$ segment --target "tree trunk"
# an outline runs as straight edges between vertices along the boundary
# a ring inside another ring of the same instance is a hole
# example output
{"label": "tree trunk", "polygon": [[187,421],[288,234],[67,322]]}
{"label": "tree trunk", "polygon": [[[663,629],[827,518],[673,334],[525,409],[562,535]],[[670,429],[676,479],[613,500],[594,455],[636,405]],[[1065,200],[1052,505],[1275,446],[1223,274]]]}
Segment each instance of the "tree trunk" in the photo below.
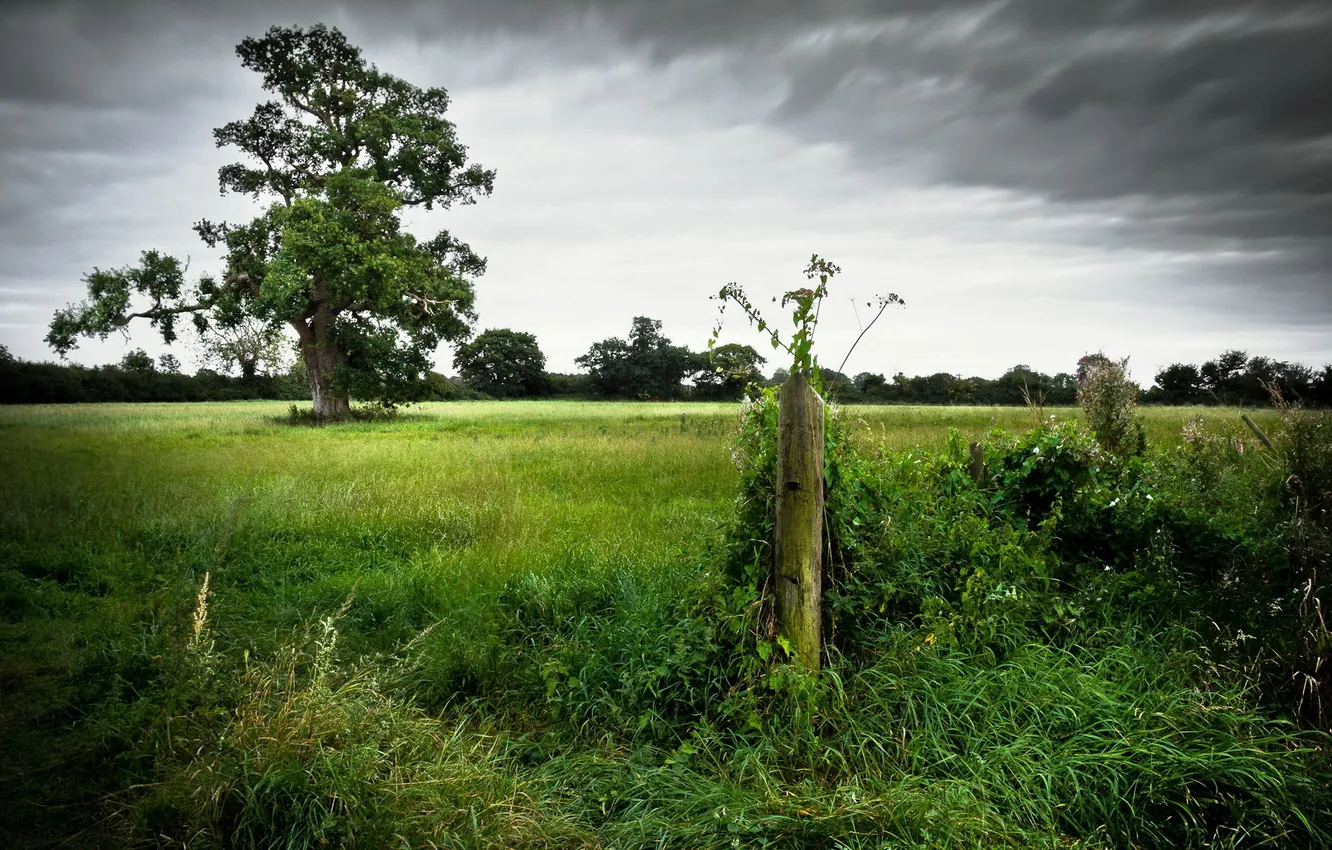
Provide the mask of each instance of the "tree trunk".
{"label": "tree trunk", "polygon": [[321,421],[337,421],[349,418],[350,414],[349,398],[346,391],[335,386],[335,376],[338,368],[345,365],[346,359],[332,335],[332,311],[324,301],[309,320],[294,319],[289,323],[295,328],[300,339],[300,348],[310,384],[315,418]]}
{"label": "tree trunk", "polygon": [[821,610],[824,491],[824,401],[813,389],[804,373],[793,373],[780,391],[774,560],[775,612],[779,633],[787,639],[796,658],[806,669],[817,671],[820,667],[822,614]]}
{"label": "tree trunk", "polygon": [[307,371],[310,383],[315,418],[322,421],[337,421],[350,417],[349,399],[345,391],[336,390],[333,386],[333,373],[337,359],[336,352],[331,352],[326,349],[316,349],[312,352],[304,352]]}

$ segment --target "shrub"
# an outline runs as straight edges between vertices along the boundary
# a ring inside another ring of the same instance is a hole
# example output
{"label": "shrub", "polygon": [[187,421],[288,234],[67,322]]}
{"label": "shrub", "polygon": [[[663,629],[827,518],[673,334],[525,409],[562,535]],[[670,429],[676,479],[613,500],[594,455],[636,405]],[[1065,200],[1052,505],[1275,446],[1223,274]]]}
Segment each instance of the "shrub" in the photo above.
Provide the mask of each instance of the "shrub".
{"label": "shrub", "polygon": [[1294,606],[1299,618],[1298,638],[1293,649],[1294,669],[1290,682],[1296,715],[1312,725],[1327,729],[1332,723],[1332,626],[1327,615],[1332,598],[1327,586],[1327,571],[1332,562],[1332,412],[1303,410],[1298,403],[1286,402],[1276,384],[1267,384],[1268,393],[1281,416],[1281,426],[1273,442],[1281,462],[1281,475],[1274,494],[1285,509],[1281,534],[1289,559],[1289,570],[1278,578],[1281,586],[1289,588],[1297,601]]}
{"label": "shrub", "polygon": [[1078,401],[1086,421],[1102,447],[1111,454],[1122,457],[1141,454],[1145,449],[1145,434],[1134,418],[1137,405],[1138,388],[1128,380],[1128,358],[1115,362],[1102,354],[1085,355],[1079,362],[1077,377],[1079,386]]}

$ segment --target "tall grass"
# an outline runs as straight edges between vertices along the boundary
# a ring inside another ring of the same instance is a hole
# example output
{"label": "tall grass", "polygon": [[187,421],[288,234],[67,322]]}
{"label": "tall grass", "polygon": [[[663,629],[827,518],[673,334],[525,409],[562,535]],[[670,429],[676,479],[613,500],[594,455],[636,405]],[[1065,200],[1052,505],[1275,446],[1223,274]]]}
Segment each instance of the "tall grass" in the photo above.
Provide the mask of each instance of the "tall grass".
{"label": "tall grass", "polygon": [[[1100,525],[1068,526],[1068,538],[1009,522],[939,457],[954,443],[1032,424],[1025,409],[846,408],[851,444],[876,461],[861,518],[880,530],[853,565],[862,584],[838,591],[849,606],[827,674],[815,681],[759,659],[754,600],[720,569],[736,510],[735,406],[508,402],[421,406],[399,420],[326,428],[282,426],[283,403],[3,408],[0,489],[0,802],[0,844],[14,846],[812,847],[1302,847],[1329,837],[1326,742],[1275,719],[1237,658],[1202,655],[1203,635],[1144,606],[1170,592],[1122,566],[1069,597],[1011,597],[1003,575],[1100,546]],[[1241,501],[1263,471],[1251,453],[1234,466],[1228,427],[1211,449],[1230,466],[1195,462],[1182,446],[1152,493],[1211,499],[1202,509],[1248,534]],[[1148,441],[1173,446],[1194,410],[1146,410]],[[1222,552],[1181,535],[1195,526],[1177,523],[1177,550]],[[991,570],[991,584],[948,571],[977,563]],[[1107,488],[1092,518],[1120,516]]]}
{"label": "tall grass", "polygon": [[435,719],[387,691],[382,682],[385,664],[340,665],[336,656],[337,624],[345,609],[313,624],[300,639],[269,660],[246,660],[231,670],[200,648],[199,629],[194,632],[176,688],[190,711],[166,719],[148,740],[155,746],[153,780],[112,818],[129,843],[148,841],[182,846],[247,848],[343,846],[358,847],[409,846],[502,847],[542,846],[560,836],[577,838],[557,817],[544,817],[497,737],[466,721]]}

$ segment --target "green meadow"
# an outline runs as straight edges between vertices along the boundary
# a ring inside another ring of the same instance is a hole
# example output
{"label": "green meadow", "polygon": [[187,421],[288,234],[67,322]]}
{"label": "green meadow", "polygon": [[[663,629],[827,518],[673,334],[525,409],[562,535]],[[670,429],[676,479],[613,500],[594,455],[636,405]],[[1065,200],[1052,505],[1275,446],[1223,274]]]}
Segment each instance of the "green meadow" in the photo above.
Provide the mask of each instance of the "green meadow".
{"label": "green meadow", "polygon": [[[1238,609],[1207,569],[1277,573],[1282,544],[1271,504],[1253,501],[1281,472],[1229,409],[1144,408],[1150,463],[1091,472],[1073,409],[850,407],[838,411],[842,473],[829,506],[847,516],[834,602],[837,643],[824,676],[807,681],[766,638],[753,570],[765,531],[750,515],[763,480],[735,404],[488,402],[417,405],[393,420],[314,428],[286,424],[286,403],[0,407],[0,845],[15,847],[1310,847],[1330,837],[1327,736],[1294,722],[1280,682],[1279,641],[1260,647],[1196,613]],[[1030,457],[1037,447],[1081,470],[1056,520],[1038,522],[1003,500],[1045,497],[1008,459]],[[983,439],[995,465],[992,490],[963,479],[958,445]],[[1184,445],[1182,426],[1201,414],[1207,446]],[[1276,435],[1281,424],[1271,411],[1256,418]]]}

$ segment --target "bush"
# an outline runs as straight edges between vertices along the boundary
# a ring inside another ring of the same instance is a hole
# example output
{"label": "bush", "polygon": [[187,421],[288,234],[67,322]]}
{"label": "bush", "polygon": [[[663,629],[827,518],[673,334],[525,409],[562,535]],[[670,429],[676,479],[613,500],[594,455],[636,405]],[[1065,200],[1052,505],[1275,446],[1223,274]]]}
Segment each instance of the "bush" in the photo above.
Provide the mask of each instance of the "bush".
{"label": "bush", "polygon": [[1289,687],[1297,716],[1324,729],[1332,726],[1332,628],[1328,616],[1332,595],[1327,586],[1327,569],[1332,563],[1332,412],[1303,410],[1297,403],[1286,402],[1274,384],[1267,386],[1281,417],[1281,426],[1273,442],[1281,461],[1281,477],[1272,490],[1285,510],[1281,525],[1282,541],[1288,555],[1289,568],[1274,576],[1281,588],[1290,590],[1299,619],[1298,637],[1288,652],[1295,660]]}
{"label": "bush", "polygon": [[1140,455],[1145,449],[1145,433],[1134,420],[1137,404],[1138,388],[1128,380],[1128,358],[1114,362],[1102,354],[1086,355],[1079,360],[1077,378],[1079,386],[1078,401],[1087,422],[1102,447],[1112,454],[1119,456]]}

